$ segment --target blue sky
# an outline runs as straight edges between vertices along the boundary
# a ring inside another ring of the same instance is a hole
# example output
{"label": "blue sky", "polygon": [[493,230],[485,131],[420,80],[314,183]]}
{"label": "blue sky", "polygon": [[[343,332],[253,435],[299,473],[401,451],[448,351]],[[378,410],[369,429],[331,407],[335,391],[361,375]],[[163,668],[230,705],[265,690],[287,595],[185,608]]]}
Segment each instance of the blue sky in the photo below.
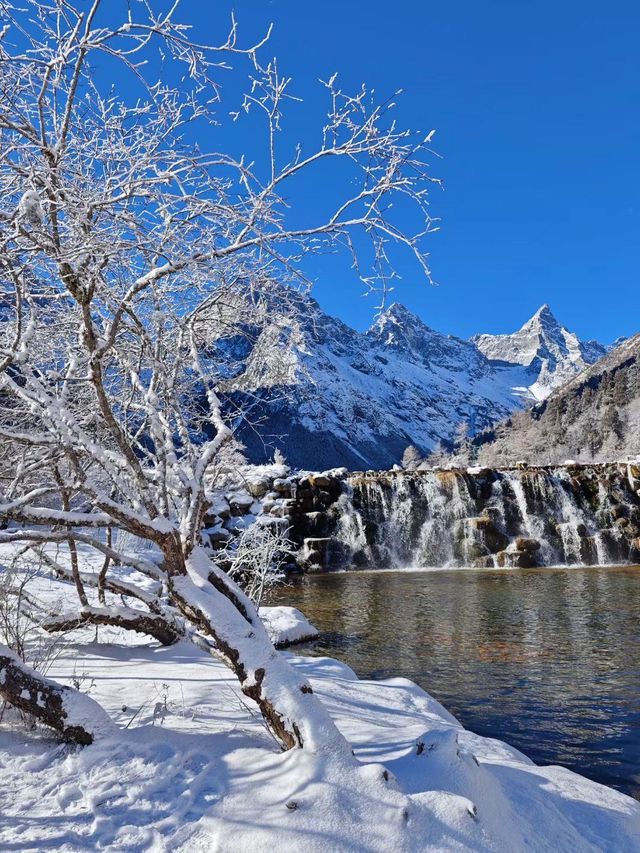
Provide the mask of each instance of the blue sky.
{"label": "blue sky", "polygon": [[[382,99],[403,88],[397,115],[404,126],[436,131],[431,172],[444,181],[444,190],[433,188],[431,213],[441,219],[441,230],[428,238],[433,275],[439,286],[429,286],[408,254],[399,259],[400,280],[393,295],[436,329],[465,337],[477,332],[515,331],[545,301],[568,327],[586,338],[612,339],[640,331],[638,272],[640,265],[640,4],[635,0],[617,0],[608,4],[587,0],[539,0],[535,3],[512,0],[395,0],[341,0],[215,0],[182,0],[180,18],[194,24],[194,38],[213,43],[223,39],[232,7],[239,22],[241,42],[247,44],[275,25],[262,59],[277,55],[281,71],[294,78],[292,89],[304,102],[293,105],[283,133],[284,144],[317,134],[322,116],[322,91],[317,81],[338,71],[344,90],[354,91],[365,81]],[[310,270],[316,280],[314,294],[324,308],[360,330],[373,320],[375,300],[366,297],[346,258],[317,257]],[[253,157],[255,126],[249,122],[210,131],[218,136],[203,143],[214,148],[230,144]],[[326,208],[336,190],[327,182],[295,199],[306,215]],[[232,79],[222,72],[223,96],[221,115],[238,100]]]}
{"label": "blue sky", "polygon": [[[433,193],[432,209],[442,220],[440,232],[431,237],[431,261],[437,289],[426,284],[408,258],[400,264],[403,278],[394,295],[434,327],[465,337],[477,331],[513,331],[545,301],[559,318],[582,336],[608,340],[640,330],[638,271],[640,260],[640,102],[640,5],[624,0],[603,4],[593,0],[531,3],[508,0],[473,0],[370,2],[276,0],[241,0],[233,5],[243,34],[250,38],[272,21],[276,26],[267,52],[277,54],[282,69],[294,77],[296,91],[307,99],[296,118],[314,120],[319,115],[314,81],[338,70],[345,85],[367,82],[382,94],[405,88],[399,114],[408,126],[437,130],[434,146],[443,159],[434,162],[433,172],[444,180],[445,191]],[[316,263],[316,296],[325,309],[361,329],[370,322],[373,305],[346,268],[328,260]],[[196,32],[214,36],[230,3],[183,0],[182,17],[196,21]]]}

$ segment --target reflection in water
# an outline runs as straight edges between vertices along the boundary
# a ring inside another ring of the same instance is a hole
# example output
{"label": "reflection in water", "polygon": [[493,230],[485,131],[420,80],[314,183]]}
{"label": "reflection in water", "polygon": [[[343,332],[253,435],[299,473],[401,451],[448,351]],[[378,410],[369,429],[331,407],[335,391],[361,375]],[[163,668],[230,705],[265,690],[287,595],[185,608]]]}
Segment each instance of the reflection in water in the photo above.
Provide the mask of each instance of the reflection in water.
{"label": "reflection in water", "polygon": [[505,740],[539,762],[560,764],[640,798],[640,668],[638,646],[640,635],[640,568],[620,568],[366,572],[340,573],[301,578],[274,591],[270,602],[298,606],[324,634],[317,642],[299,648],[301,653],[324,654],[342,659],[362,677],[382,678],[401,675],[416,681],[446,706],[468,729]]}

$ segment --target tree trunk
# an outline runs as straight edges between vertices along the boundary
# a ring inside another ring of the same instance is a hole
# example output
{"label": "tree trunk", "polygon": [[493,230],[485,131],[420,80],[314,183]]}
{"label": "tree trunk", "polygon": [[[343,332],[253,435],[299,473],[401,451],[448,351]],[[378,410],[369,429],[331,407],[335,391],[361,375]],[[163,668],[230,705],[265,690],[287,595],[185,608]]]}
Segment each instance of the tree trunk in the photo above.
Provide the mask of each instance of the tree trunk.
{"label": "tree trunk", "polygon": [[98,735],[107,734],[113,727],[112,721],[101,706],[85,694],[44,677],[23,663],[17,655],[5,646],[0,646],[0,696],[11,705],[31,715],[43,723],[59,732],[64,740],[85,745],[91,744]]}
{"label": "tree trunk", "polygon": [[299,675],[273,646],[253,604],[237,585],[212,563],[204,549],[195,548],[186,564],[186,575],[171,577],[170,593],[177,607],[205,634],[212,638],[239,680],[242,692],[256,702],[267,724],[284,749],[300,747],[316,752],[331,752],[353,761],[351,748],[336,727],[322,703],[315,697],[308,681]]}

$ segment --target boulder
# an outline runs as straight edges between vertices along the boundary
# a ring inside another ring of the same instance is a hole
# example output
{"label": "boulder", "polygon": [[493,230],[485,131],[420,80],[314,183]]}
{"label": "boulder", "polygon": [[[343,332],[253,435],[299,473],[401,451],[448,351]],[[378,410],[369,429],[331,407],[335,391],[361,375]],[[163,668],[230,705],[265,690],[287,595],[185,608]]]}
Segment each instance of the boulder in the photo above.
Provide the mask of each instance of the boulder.
{"label": "boulder", "polygon": [[276,478],[273,483],[273,489],[277,492],[279,496],[285,496],[290,497],[292,492],[292,484],[289,480],[281,478]]}
{"label": "boulder", "polygon": [[322,571],[327,567],[328,557],[328,551],[331,541],[331,537],[308,537],[304,539],[303,548],[298,561],[302,565],[304,570],[308,572],[315,571]]}
{"label": "boulder", "polygon": [[254,503],[254,499],[247,491],[234,493],[228,496],[228,501],[231,514],[236,516],[240,516],[248,513]]}
{"label": "boulder", "polygon": [[530,552],[524,551],[508,551],[504,550],[499,552],[496,556],[497,563],[499,567],[508,568],[533,568],[536,564],[534,557]]}
{"label": "boulder", "polygon": [[206,513],[207,517],[214,517],[216,516],[222,519],[226,519],[232,514],[227,500],[221,496],[217,496],[211,499],[211,503]]}
{"label": "boulder", "polygon": [[509,543],[508,537],[497,528],[493,519],[487,515],[483,515],[475,518],[469,519],[470,526],[478,531],[482,538],[482,540],[491,553],[495,553],[506,548]]}
{"label": "boulder", "polygon": [[216,550],[224,547],[228,543],[231,538],[230,532],[221,526],[217,525],[213,527],[205,529],[204,532],[208,538],[211,545]]}
{"label": "boulder", "polygon": [[537,539],[522,537],[518,537],[515,541],[517,551],[524,551],[529,553],[533,553],[541,549],[541,544]]}
{"label": "boulder", "polygon": [[478,559],[482,559],[486,557],[491,559],[487,546],[477,542],[473,542],[466,545],[464,558],[469,561],[474,565]]}
{"label": "boulder", "polygon": [[472,567],[477,568],[495,568],[494,557],[490,555],[484,556],[474,559],[472,563]]}
{"label": "boulder", "polygon": [[317,488],[324,488],[328,487],[331,483],[331,479],[328,475],[323,473],[324,474],[311,475],[309,479],[312,485]]}
{"label": "boulder", "polygon": [[262,479],[247,483],[247,492],[255,498],[262,498],[271,490],[271,482],[269,478]]}

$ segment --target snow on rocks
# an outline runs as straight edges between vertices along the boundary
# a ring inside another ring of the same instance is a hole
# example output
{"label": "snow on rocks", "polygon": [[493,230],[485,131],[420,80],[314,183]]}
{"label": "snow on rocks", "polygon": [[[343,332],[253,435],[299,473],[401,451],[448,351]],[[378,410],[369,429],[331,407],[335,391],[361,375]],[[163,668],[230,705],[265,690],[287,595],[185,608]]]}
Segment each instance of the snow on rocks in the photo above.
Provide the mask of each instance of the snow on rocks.
{"label": "snow on rocks", "polygon": [[271,641],[277,647],[281,648],[314,639],[319,636],[319,632],[298,609],[290,606],[265,606],[259,608],[259,614]]}
{"label": "snow on rocks", "polygon": [[209,495],[210,506],[205,516],[205,529],[210,546],[217,550],[233,546],[233,539],[252,525],[271,527],[286,536],[297,549],[297,556],[289,564],[290,570],[322,570],[326,567],[325,546],[317,547],[312,543],[326,543],[335,525],[336,504],[345,487],[348,471],[342,468],[319,472],[290,472],[282,465],[260,466],[246,465],[235,480],[226,483],[223,489]]}

